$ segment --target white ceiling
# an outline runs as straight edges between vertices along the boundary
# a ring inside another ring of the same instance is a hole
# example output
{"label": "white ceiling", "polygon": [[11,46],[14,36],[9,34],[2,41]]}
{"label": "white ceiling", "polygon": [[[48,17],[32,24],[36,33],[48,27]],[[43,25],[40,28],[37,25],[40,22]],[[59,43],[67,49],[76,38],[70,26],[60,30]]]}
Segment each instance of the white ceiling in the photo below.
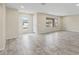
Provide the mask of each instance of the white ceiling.
{"label": "white ceiling", "polygon": [[27,11],[40,12],[46,13],[54,15],[62,16],[73,15],[79,15],[79,6],[76,6],[76,3],[46,3],[45,5],[41,5],[41,3],[7,3],[7,5],[6,3],[7,7],[11,8],[15,8],[19,10],[21,10],[22,9],[23,10],[22,8],[21,7],[22,4],[24,6],[24,10],[28,10]]}

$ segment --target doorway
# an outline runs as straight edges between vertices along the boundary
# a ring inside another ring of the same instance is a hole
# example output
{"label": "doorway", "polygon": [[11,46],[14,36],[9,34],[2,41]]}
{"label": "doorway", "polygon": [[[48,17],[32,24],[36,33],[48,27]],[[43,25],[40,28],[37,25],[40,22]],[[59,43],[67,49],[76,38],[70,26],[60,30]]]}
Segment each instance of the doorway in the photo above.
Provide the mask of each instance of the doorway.
{"label": "doorway", "polygon": [[19,15],[20,19],[20,24],[19,28],[20,26],[20,31],[19,32],[23,34],[30,33],[34,32],[33,31],[33,15],[31,14],[24,13],[20,13],[20,17]]}

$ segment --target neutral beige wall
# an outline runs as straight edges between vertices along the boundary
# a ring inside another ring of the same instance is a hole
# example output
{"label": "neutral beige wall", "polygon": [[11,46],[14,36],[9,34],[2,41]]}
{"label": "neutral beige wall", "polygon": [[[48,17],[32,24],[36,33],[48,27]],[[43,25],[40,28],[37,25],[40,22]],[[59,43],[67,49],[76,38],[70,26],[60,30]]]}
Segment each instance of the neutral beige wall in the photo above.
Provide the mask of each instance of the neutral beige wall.
{"label": "neutral beige wall", "polygon": [[33,32],[37,34],[38,34],[38,33],[37,26],[38,28],[37,23],[37,13],[34,13],[33,16]]}
{"label": "neutral beige wall", "polygon": [[4,4],[0,4],[0,50],[3,50],[5,47],[5,41],[6,43],[5,36],[5,11],[6,13],[5,5]]}
{"label": "neutral beige wall", "polygon": [[9,39],[16,38],[18,33],[18,14],[17,10],[9,8],[6,8],[6,39]]}
{"label": "neutral beige wall", "polygon": [[[59,30],[61,30],[61,26],[60,17],[50,15],[42,13],[37,13],[37,23],[38,27],[37,25],[38,33],[44,33],[51,32]],[[53,28],[54,27],[47,28],[46,25],[46,17],[57,18],[58,18],[58,26]]]}
{"label": "neutral beige wall", "polygon": [[66,30],[70,31],[79,32],[79,16],[65,16],[67,17],[63,17],[63,29]]}

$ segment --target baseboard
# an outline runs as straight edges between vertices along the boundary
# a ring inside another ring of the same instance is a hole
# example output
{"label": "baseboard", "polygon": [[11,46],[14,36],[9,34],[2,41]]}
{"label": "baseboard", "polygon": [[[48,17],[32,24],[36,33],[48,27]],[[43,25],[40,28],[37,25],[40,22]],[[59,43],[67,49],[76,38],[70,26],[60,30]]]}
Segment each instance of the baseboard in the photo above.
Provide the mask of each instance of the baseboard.
{"label": "baseboard", "polygon": [[72,31],[66,30],[64,31],[72,32],[79,33],[78,31]]}
{"label": "baseboard", "polygon": [[18,39],[16,38],[8,38],[10,39],[5,39],[7,40]]}
{"label": "baseboard", "polygon": [[1,51],[2,51],[6,48],[5,47],[1,49],[0,50]]}
{"label": "baseboard", "polygon": [[57,32],[62,31],[66,31],[64,30],[55,30],[57,31],[52,31],[44,33],[38,33],[41,34],[45,34]]}

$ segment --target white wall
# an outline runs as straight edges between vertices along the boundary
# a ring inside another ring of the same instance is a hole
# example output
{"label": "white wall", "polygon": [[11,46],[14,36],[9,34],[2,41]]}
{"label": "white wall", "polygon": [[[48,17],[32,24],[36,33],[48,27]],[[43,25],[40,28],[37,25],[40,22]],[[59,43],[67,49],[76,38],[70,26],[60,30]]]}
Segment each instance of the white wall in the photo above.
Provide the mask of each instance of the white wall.
{"label": "white wall", "polygon": [[9,39],[16,38],[18,34],[18,14],[17,10],[9,8],[6,8],[6,39]]}
{"label": "white wall", "polygon": [[66,30],[70,31],[79,32],[79,16],[65,16],[67,17],[63,17],[62,21],[63,19],[63,29]]}
{"label": "white wall", "polygon": [[[38,33],[44,33],[51,32],[59,30],[61,30],[61,26],[60,17],[50,15],[41,13],[37,13],[37,23],[38,27],[37,25]],[[57,18],[58,20],[58,26],[53,28],[53,27],[48,28],[47,26],[46,28],[46,17]]]}
{"label": "white wall", "polygon": [[5,9],[5,5],[4,4],[0,4],[0,50],[3,50],[5,47],[5,41],[6,43],[5,36],[5,14],[6,10]]}

